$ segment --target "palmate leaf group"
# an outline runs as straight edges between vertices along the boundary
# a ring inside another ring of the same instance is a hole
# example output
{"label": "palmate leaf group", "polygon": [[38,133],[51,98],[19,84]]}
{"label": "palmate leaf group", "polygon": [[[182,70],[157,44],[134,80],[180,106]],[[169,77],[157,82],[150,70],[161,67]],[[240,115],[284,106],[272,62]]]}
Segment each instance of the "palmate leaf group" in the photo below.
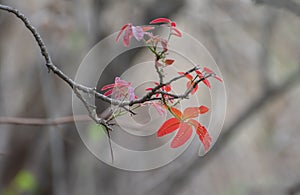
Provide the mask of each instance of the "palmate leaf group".
{"label": "palmate leaf group", "polygon": [[175,107],[171,107],[170,109],[174,117],[171,118],[164,122],[157,132],[157,136],[160,137],[171,133],[178,129],[178,130],[175,136],[171,142],[171,146],[172,148],[176,148],[181,146],[187,142],[190,138],[192,134],[192,131],[195,130],[198,136],[204,147],[205,151],[207,151],[210,147],[212,140],[206,128],[203,126],[196,120],[194,118],[198,117],[199,114],[203,114],[207,112],[208,112],[209,109],[205,106],[202,106],[198,107],[189,107],[184,110],[183,113]]}

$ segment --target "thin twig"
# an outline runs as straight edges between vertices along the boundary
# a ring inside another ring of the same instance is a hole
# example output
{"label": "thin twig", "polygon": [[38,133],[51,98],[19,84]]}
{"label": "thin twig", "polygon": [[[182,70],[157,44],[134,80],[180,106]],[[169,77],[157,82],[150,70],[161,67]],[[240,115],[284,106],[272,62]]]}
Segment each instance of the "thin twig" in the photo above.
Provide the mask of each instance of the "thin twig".
{"label": "thin twig", "polygon": [[[76,95],[83,103],[87,109],[91,118],[99,124],[103,124],[104,126],[108,127],[104,120],[97,117],[96,113],[91,112],[92,109],[88,102],[85,100],[79,92],[80,91],[93,96],[113,105],[120,106],[126,110],[125,106],[132,106],[136,104],[139,104],[151,101],[152,96],[164,86],[168,85],[177,80],[182,78],[186,75],[198,69],[197,67],[194,68],[188,71],[183,75],[181,75],[172,79],[168,82],[164,83],[161,82],[158,86],[154,87],[152,91],[148,92],[145,96],[135,100],[129,101],[122,101],[108,97],[98,92],[97,92],[95,88],[85,86],[77,83],[60,70],[52,61],[49,52],[48,52],[45,44],[37,30],[31,24],[27,17],[16,9],[12,7],[0,4],[0,9],[12,13],[21,20],[30,31],[34,37],[40,49],[40,51],[46,63],[46,67],[48,68],[49,72],[53,71],[52,72],[67,83],[73,90]],[[189,96],[187,94],[181,96]]]}

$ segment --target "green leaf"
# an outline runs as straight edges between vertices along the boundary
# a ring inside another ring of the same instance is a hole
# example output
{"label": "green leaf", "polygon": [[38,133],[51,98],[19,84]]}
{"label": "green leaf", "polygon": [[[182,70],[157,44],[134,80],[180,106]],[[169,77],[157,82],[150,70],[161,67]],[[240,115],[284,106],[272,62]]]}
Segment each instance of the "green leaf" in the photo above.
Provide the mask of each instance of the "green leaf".
{"label": "green leaf", "polygon": [[14,183],[18,189],[19,188],[22,191],[33,191],[35,189],[36,185],[36,181],[34,177],[29,171],[23,170],[16,175],[16,176],[14,180]]}

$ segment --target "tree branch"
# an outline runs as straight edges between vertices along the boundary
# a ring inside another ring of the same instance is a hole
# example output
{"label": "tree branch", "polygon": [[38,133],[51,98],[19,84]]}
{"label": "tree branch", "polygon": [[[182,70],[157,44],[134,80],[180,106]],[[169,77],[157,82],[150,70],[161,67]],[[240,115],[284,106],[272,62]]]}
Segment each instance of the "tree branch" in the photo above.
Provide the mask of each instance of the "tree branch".
{"label": "tree branch", "polygon": [[[197,67],[194,68],[188,71],[183,75],[181,75],[170,80],[169,82],[165,83],[160,82],[158,86],[154,87],[152,91],[148,92],[145,96],[140,98],[136,100],[128,101],[122,101],[111,98],[104,95],[96,91],[96,88],[88,87],[77,83],[60,70],[52,61],[49,52],[48,52],[45,44],[37,30],[31,24],[27,17],[16,9],[12,7],[0,4],[0,9],[12,13],[17,17],[23,22],[27,29],[29,29],[36,41],[40,49],[40,51],[46,63],[46,68],[47,66],[49,72],[52,72],[68,84],[73,90],[76,95],[81,101],[89,112],[89,115],[96,123],[101,124],[108,128],[108,126],[105,120],[97,116],[95,109],[91,107],[89,103],[84,99],[80,91],[87,94],[92,95],[104,101],[113,105],[119,106],[127,110],[129,110],[124,106],[131,106],[137,104],[146,103],[144,102],[152,101],[151,98],[162,87],[172,83],[190,73],[198,69]],[[178,98],[180,97],[187,98],[191,91],[190,89],[189,91],[182,95],[174,95],[174,98]]]}
{"label": "tree branch", "polygon": [[87,115],[77,115],[75,116],[67,116],[54,119],[38,118],[31,118],[11,117],[0,117],[0,124],[3,125],[26,125],[39,126],[58,125],[62,125],[66,124],[73,123],[76,121],[81,122],[85,122],[93,120]]}

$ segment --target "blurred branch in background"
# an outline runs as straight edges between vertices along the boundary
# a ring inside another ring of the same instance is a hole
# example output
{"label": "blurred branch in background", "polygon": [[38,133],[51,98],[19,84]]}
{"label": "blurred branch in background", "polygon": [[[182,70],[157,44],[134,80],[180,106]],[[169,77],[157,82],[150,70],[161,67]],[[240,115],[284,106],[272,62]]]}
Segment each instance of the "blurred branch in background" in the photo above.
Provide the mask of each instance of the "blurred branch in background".
{"label": "blurred branch in background", "polygon": [[293,185],[289,188],[288,188],[286,193],[288,194],[286,195],[295,195],[299,194],[300,190],[300,182],[297,183]]}
{"label": "blurred branch in background", "polygon": [[300,16],[300,5],[297,3],[291,0],[252,0],[257,4],[263,4],[278,8],[281,8],[285,9],[298,16]]}
{"label": "blurred branch in background", "polygon": [[270,70],[271,66],[270,59],[270,52],[272,39],[274,30],[276,26],[276,22],[278,18],[278,15],[276,11],[272,9],[267,9],[266,12],[266,16],[264,19],[262,28],[261,32],[261,39],[260,41],[262,45],[262,49],[260,52],[260,57],[258,58],[259,62],[258,62],[261,68],[260,74],[262,90],[269,90],[271,86],[272,82],[270,76]]}
{"label": "blurred branch in background", "polygon": [[20,125],[24,125],[41,126],[56,125],[60,125],[77,122],[82,122],[91,121],[90,117],[87,115],[74,115],[76,116],[71,116],[59,117],[54,119],[46,118],[33,118],[13,117],[0,117],[0,124]]}

